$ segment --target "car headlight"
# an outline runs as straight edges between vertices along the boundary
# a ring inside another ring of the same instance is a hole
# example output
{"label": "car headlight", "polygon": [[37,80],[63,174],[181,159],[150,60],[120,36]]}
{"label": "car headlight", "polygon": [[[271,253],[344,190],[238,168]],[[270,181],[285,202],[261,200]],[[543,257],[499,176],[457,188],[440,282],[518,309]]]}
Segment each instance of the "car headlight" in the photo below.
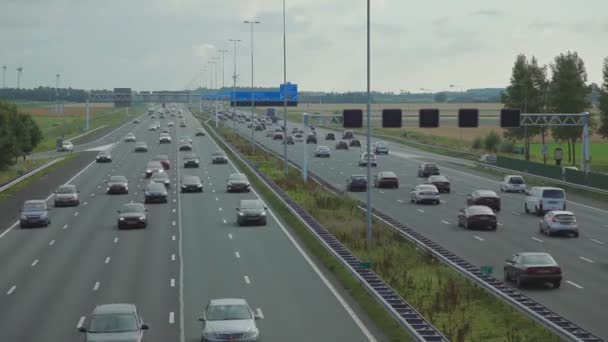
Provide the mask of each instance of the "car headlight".
{"label": "car headlight", "polygon": [[120,217],[119,219],[120,221],[124,221],[124,217]]}
{"label": "car headlight", "polygon": [[107,191],[111,190],[110,189],[109,185],[107,188]]}
{"label": "car headlight", "polygon": [[197,187],[201,188],[204,186],[202,184],[198,184]]}
{"label": "car headlight", "polygon": [[266,216],[266,211],[263,211],[261,214],[261,216]]}
{"label": "car headlight", "polygon": [[20,219],[21,218],[23,220],[27,220],[27,216],[25,215],[21,215]]}
{"label": "car headlight", "polygon": [[146,173],[151,173],[153,171],[150,170],[146,170]]}
{"label": "car headlight", "polygon": [[142,216],[138,218],[140,219],[138,220],[142,221],[146,219],[146,217],[144,216]]}
{"label": "car headlight", "polygon": [[239,211],[238,214],[240,216],[244,216],[244,213]]}

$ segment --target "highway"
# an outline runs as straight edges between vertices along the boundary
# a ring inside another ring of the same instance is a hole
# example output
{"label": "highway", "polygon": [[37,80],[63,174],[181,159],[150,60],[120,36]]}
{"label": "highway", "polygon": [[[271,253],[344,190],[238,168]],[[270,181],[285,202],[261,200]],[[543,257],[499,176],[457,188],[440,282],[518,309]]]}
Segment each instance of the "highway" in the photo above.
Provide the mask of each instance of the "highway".
{"label": "highway", "polygon": [[[515,252],[534,251],[550,252],[562,267],[565,277],[560,289],[531,287],[521,291],[549,308],[603,338],[608,339],[608,327],[605,323],[605,307],[598,303],[608,303],[608,239],[608,211],[605,203],[590,200],[578,195],[568,194],[568,209],[576,214],[580,230],[580,238],[568,238],[548,237],[539,233],[537,217],[523,213],[523,194],[504,194],[499,192],[499,177],[481,173],[452,162],[454,159],[434,154],[391,142],[389,155],[378,156],[378,167],[372,170],[372,174],[382,171],[393,171],[399,176],[400,189],[372,189],[373,206],[384,211],[401,222],[412,227],[476,266],[493,265],[495,278],[502,279],[504,260]],[[353,174],[365,174],[365,169],[357,164],[361,153],[365,150],[365,137],[359,135],[363,148],[334,151],[335,141],[325,141],[326,130],[317,128],[318,145],[328,145],[332,151],[332,158],[313,158],[315,144],[307,145],[310,170],[339,188],[345,189],[346,178]],[[487,189],[496,191],[502,199],[502,210],[497,214],[499,226],[498,231],[468,231],[456,225],[457,212],[466,205],[465,196],[476,189]],[[410,189],[425,180],[417,177],[418,164],[425,161],[438,163],[442,174],[451,179],[452,193],[441,195],[442,201],[439,206],[408,203]],[[283,153],[283,143],[265,137],[265,132],[255,132],[255,140],[276,152]],[[289,158],[298,161],[302,166],[304,142],[288,146]],[[237,129],[249,138],[252,130],[237,123]],[[365,193],[349,193],[354,197],[365,201]],[[288,128],[289,133],[292,127],[303,127],[290,122]],[[227,127],[232,128],[232,121],[222,121]]]}
{"label": "highway", "polygon": [[[235,208],[240,198],[257,198],[257,192],[238,194],[224,192],[227,175],[235,171],[234,164],[210,165],[210,154],[218,148],[209,137],[194,137],[194,129],[201,126],[189,113],[184,113],[189,127],[171,127],[172,144],[158,145],[158,132],[148,131],[150,120],[145,116],[139,124],[129,124],[96,141],[97,149],[111,146],[113,162],[107,164],[91,163],[75,175],[66,175],[67,182],[76,185],[80,191],[80,207],[53,208],[51,214],[52,224],[46,228],[19,229],[17,224],[0,229],[0,318],[0,341],[82,341],[76,327],[87,324],[87,317],[96,305],[120,302],[134,303],[150,329],[145,334],[145,341],[201,341],[201,324],[197,320],[210,298],[243,297],[263,318],[258,323],[263,341],[375,341],[383,338],[372,333],[359,313],[314,264],[289,233],[289,229],[271,213],[267,226],[238,227],[235,222]],[[132,201],[143,202],[144,170],[147,161],[158,154],[170,155],[172,168],[169,172],[172,181],[168,204],[148,204],[148,228],[117,231],[116,212],[122,204]],[[201,157],[201,168],[183,170],[177,146],[179,136],[192,136],[194,150]],[[104,180],[111,175],[125,175],[129,181],[129,195],[106,195]],[[178,182],[183,174],[197,174],[204,182],[204,192],[180,194]],[[132,130],[140,141],[147,141],[149,148],[148,153],[133,153],[133,143],[122,142],[123,135]],[[177,118],[160,119],[163,126]],[[9,213],[17,221],[19,213]],[[52,195],[46,199],[52,204]]]}

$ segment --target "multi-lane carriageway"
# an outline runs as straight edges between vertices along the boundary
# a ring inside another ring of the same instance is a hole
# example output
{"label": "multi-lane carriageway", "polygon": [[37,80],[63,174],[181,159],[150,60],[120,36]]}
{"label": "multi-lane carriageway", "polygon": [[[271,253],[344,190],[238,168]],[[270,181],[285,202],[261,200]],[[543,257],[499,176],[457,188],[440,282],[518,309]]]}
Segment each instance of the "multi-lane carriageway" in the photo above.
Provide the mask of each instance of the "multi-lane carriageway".
{"label": "multi-lane carriageway", "polygon": [[[393,142],[390,147],[390,154],[378,156],[378,167],[371,172],[392,171],[399,175],[400,189],[373,189],[372,196],[374,206],[406,225],[413,228],[452,252],[477,266],[491,265],[494,269],[494,276],[501,279],[504,260],[515,252],[532,251],[543,251],[551,253],[561,265],[565,276],[562,286],[558,289],[526,288],[521,291],[535,300],[600,337],[608,340],[605,303],[608,303],[608,222],[608,207],[605,202],[595,201],[576,194],[567,194],[567,208],[576,214],[580,230],[580,238],[548,237],[539,233],[539,218],[524,212],[522,194],[504,194],[499,192],[499,177],[482,173],[454,162],[454,158],[433,154]],[[361,140],[363,147],[334,151],[335,141],[325,141],[326,129],[317,128],[318,145],[328,145],[332,151],[331,158],[313,158],[315,145],[309,144],[307,148],[308,166],[314,173],[338,188],[344,189],[347,176],[366,173],[364,168],[358,166],[358,160],[365,147],[365,139]],[[457,226],[456,216],[458,211],[466,205],[465,196],[477,189],[495,190],[502,198],[502,210],[497,214],[499,225],[498,231],[467,231]],[[442,173],[451,180],[452,190],[451,194],[443,194],[440,206],[409,204],[409,190],[424,180],[417,177],[418,164],[425,161],[438,163]],[[265,132],[255,132],[255,141],[283,155],[283,144],[265,136]],[[297,161],[302,165],[304,143],[288,144],[288,158]],[[250,137],[251,129],[242,124],[236,124],[236,128],[246,137]],[[366,193],[350,193],[354,197],[364,201]],[[303,126],[289,122],[288,133],[293,128]],[[229,128],[233,127],[232,121],[222,121]],[[341,132],[335,132],[338,139]]]}
{"label": "multi-lane carriageway", "polygon": [[[100,146],[111,145],[114,162],[107,164],[91,163],[75,174],[66,176],[66,183],[75,184],[80,191],[80,207],[51,209],[52,224],[48,228],[19,229],[17,224],[0,229],[0,341],[79,341],[83,339],[76,327],[87,324],[87,316],[97,304],[120,302],[135,303],[150,328],[145,334],[145,341],[200,341],[201,326],[197,319],[210,298],[229,297],[245,297],[254,310],[265,317],[258,322],[263,341],[373,341],[382,339],[339,288],[334,286],[293,238],[285,225],[272,214],[265,227],[238,227],[235,222],[235,208],[241,198],[257,198],[257,193],[234,194],[225,192],[225,182],[228,174],[235,171],[234,164],[212,165],[208,156],[219,147],[208,137],[194,137],[194,130],[201,124],[186,112],[187,128],[171,128],[174,144],[158,145],[158,132],[147,131],[151,120],[143,116],[140,124],[128,124],[98,142]],[[149,204],[149,225],[147,229],[117,231],[116,211],[124,202],[143,201],[144,173],[146,162],[157,154],[169,154],[172,165],[169,204]],[[194,150],[201,157],[201,168],[183,170],[175,141],[185,134],[193,137]],[[104,180],[111,175],[125,175],[129,181],[129,195],[106,195]],[[204,192],[181,194],[177,183],[183,174],[197,174],[204,182]],[[147,153],[133,153],[133,144],[123,142],[122,137],[132,130],[139,140],[147,141],[150,149]],[[5,215],[12,215],[16,221],[19,213],[1,211]],[[174,117],[161,120],[163,126]],[[52,195],[46,199],[52,204]]]}

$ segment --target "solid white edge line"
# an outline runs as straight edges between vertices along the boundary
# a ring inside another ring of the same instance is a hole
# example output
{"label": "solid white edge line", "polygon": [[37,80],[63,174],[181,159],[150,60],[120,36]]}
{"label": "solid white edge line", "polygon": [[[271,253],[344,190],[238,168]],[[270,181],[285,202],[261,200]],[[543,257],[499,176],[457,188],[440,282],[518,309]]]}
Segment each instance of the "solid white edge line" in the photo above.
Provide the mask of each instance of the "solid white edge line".
{"label": "solid white edge line", "polygon": [[565,281],[571,285],[580,289],[584,289],[584,287],[573,282],[568,280],[569,281]]}
{"label": "solid white edge line", "polygon": [[[181,215],[182,215],[181,200],[181,193],[175,196],[177,199],[178,232],[179,236],[178,245],[179,267],[179,313],[179,320],[180,342],[185,342],[185,328],[184,315],[184,276],[183,253],[183,241],[182,237],[183,235]],[[180,174],[180,168],[178,165],[176,168],[176,174],[178,179],[181,179]],[[177,155],[177,159],[179,159],[180,155],[179,147],[176,145]],[[170,313],[170,322],[172,317],[173,313]],[[186,106],[186,111],[189,112],[189,111]],[[174,259],[174,254],[172,256]]]}
{"label": "solid white edge line", "polygon": [[[361,330],[370,342],[375,342],[377,341],[352,308],[346,301],[333,285],[324,275],[317,266],[289,232],[282,223],[276,216],[273,211],[269,211],[270,214],[293,245],[298,250],[305,260],[342,306]],[[257,192],[252,186],[252,191],[259,199],[263,201]],[[215,144],[218,149],[221,149],[214,139],[210,136],[211,141]],[[239,171],[230,159],[228,159],[234,170]],[[232,238],[231,233],[228,237]]]}
{"label": "solid white edge line", "polygon": [[85,316],[81,316],[78,321],[77,324],[76,328],[78,329],[83,326],[84,322],[86,318]]}
{"label": "solid white edge line", "polygon": [[585,261],[590,263],[594,263],[594,261],[590,259],[580,256],[579,257],[579,258]]}

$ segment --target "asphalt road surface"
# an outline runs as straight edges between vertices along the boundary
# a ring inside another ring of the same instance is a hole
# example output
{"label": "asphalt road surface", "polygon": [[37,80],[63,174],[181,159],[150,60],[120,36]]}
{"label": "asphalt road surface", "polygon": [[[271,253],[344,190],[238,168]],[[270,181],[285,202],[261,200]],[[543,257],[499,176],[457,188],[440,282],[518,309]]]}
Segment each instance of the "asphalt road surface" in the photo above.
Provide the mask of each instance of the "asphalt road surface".
{"label": "asphalt road surface", "polygon": [[[187,112],[188,128],[171,128],[172,144],[158,145],[158,132],[147,131],[150,119],[144,118],[140,124],[129,124],[97,141],[98,148],[112,148],[113,162],[106,164],[91,163],[67,181],[80,189],[80,207],[53,208],[51,214],[52,224],[46,228],[19,229],[17,224],[0,229],[0,341],[82,341],[76,326],[87,323],[87,317],[97,304],[127,302],[136,304],[145,321],[151,328],[145,334],[145,341],[200,341],[201,325],[197,320],[209,299],[221,297],[241,297],[247,299],[254,310],[264,316],[258,323],[263,341],[376,341],[348,303],[314,265],[288,233],[287,228],[270,213],[267,226],[238,227],[235,222],[235,208],[241,198],[257,198],[256,192],[242,194],[226,193],[226,177],[235,170],[233,164],[211,165],[209,155],[218,148],[209,137],[194,137],[194,128],[201,125]],[[143,202],[144,170],[147,161],[158,154],[168,154],[171,160],[169,204],[147,204],[149,225],[146,229],[118,231],[116,210],[123,204],[132,201]],[[194,149],[201,159],[201,167],[197,169],[182,169],[176,140],[185,135],[192,136]],[[106,195],[104,182],[110,175],[125,175],[129,181],[129,195]],[[197,174],[204,182],[204,192],[180,194],[179,179],[183,174]],[[147,141],[149,149],[148,153],[133,153],[133,143],[124,143],[121,137],[132,130],[140,141]],[[164,125],[175,118],[160,120]]]}
{"label": "asphalt road surface", "polygon": [[[605,323],[605,305],[601,304],[608,302],[608,207],[605,203],[589,200],[581,196],[568,194],[568,209],[576,214],[580,232],[580,238],[549,237],[539,233],[539,218],[523,212],[523,194],[504,194],[499,192],[499,178],[476,172],[468,168],[453,163],[454,159],[422,151],[395,143],[390,143],[390,154],[378,156],[378,167],[372,170],[372,175],[380,171],[393,171],[399,176],[400,189],[372,189],[373,206],[382,210],[403,223],[412,227],[466,260],[478,266],[493,265],[495,278],[503,279],[504,259],[517,252],[537,251],[550,252],[563,268],[564,276],[561,288],[557,289],[536,287],[526,288],[523,292],[548,307],[601,337],[608,340],[608,327]],[[325,141],[326,130],[317,128],[318,145],[328,145],[331,150],[331,158],[314,158],[313,153],[316,145],[311,144],[306,147],[310,170],[341,189],[345,189],[346,177],[355,174],[366,174],[365,168],[358,166],[359,157],[365,149],[365,137],[359,136],[363,147],[334,151],[335,141]],[[465,196],[477,189],[495,190],[502,198],[502,209],[497,215],[499,226],[497,231],[469,231],[457,226],[457,212],[466,206]],[[425,161],[438,163],[442,173],[451,180],[452,190],[451,194],[441,194],[441,205],[409,204],[410,190],[425,179],[416,177],[418,165]],[[255,140],[282,154],[283,144],[266,137],[264,132],[255,132]],[[289,157],[302,163],[304,156],[304,142],[288,146]],[[250,138],[251,129],[237,123],[237,129]],[[349,193],[354,197],[365,201],[365,193]],[[232,127],[232,121],[223,121],[228,127]],[[290,122],[288,128],[301,127]]]}

